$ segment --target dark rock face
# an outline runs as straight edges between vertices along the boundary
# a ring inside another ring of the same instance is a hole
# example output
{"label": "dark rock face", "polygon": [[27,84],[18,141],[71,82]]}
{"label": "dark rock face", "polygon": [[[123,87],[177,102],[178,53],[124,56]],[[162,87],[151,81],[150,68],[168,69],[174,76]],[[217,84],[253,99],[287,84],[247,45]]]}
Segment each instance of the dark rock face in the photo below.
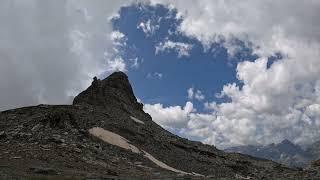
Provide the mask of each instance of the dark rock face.
{"label": "dark rock face", "polygon": [[250,155],[256,157],[272,160],[292,167],[303,167],[307,165],[308,163],[312,158],[312,157],[309,153],[305,151],[299,146],[294,144],[290,141],[286,139],[284,140],[278,144],[271,144],[264,146],[255,146],[251,145],[247,146],[242,146],[234,147],[226,149],[227,152],[235,152]]}
{"label": "dark rock face", "polygon": [[[42,105],[5,111],[0,113],[0,179],[52,178],[57,179],[67,178],[78,179],[319,179],[319,174],[317,170],[303,171],[289,168],[271,161],[234,153],[226,153],[211,146],[181,138],[165,130],[152,121],[151,117],[142,110],[142,105],[137,102],[127,76],[121,72],[117,72],[102,80],[95,79],[90,87],[75,98],[73,105],[57,106]],[[108,133],[97,135],[91,133],[94,128],[102,129]],[[101,137],[112,138],[107,141]]]}
{"label": "dark rock face", "polygon": [[81,93],[74,99],[73,104],[76,105],[86,104],[90,105],[107,107],[110,106],[118,106],[129,109],[134,108],[142,111],[142,104],[137,102],[137,100],[133,93],[133,91],[128,79],[127,75],[122,72],[115,72],[107,78],[103,80],[99,80],[95,77],[93,81],[91,86],[86,90]]}

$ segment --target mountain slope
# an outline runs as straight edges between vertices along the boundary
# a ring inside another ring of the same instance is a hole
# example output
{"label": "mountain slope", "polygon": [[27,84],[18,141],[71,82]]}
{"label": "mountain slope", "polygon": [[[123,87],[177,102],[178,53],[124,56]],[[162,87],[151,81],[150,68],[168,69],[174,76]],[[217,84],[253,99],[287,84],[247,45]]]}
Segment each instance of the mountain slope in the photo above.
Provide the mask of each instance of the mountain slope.
{"label": "mountain slope", "polygon": [[255,146],[251,145],[245,146],[230,147],[232,148],[225,149],[225,151],[230,152],[236,152],[238,153],[250,155],[256,157],[273,160],[274,161],[294,167],[304,167],[312,158],[313,160],[313,156],[307,152],[303,150],[300,146],[294,144],[288,140],[284,139],[286,140],[284,140],[278,144],[270,144],[265,146],[259,145]]}
{"label": "mountain slope", "polygon": [[90,87],[78,95],[74,100],[73,105],[63,105],[56,106],[42,105],[17,109],[1,112],[0,117],[0,178],[21,178],[40,177],[63,178],[70,177],[74,178],[133,179],[183,179],[187,178],[194,179],[294,179],[315,179],[320,177],[317,171],[302,171],[288,168],[274,162],[235,153],[226,153],[211,146],[181,138],[168,132],[152,121],[151,116],[143,111],[143,105],[137,102],[127,76],[121,72],[117,72],[102,80],[95,79]]}
{"label": "mountain slope", "polygon": [[320,141],[318,141],[314,143],[307,147],[306,152],[312,156],[314,160],[315,159],[320,159]]}

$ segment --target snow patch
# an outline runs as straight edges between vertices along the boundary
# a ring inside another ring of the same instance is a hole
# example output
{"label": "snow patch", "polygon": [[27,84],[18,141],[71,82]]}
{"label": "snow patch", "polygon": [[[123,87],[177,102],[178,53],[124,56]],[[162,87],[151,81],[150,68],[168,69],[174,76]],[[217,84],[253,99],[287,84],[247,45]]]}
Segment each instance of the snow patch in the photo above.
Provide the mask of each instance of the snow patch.
{"label": "snow patch", "polygon": [[140,153],[140,150],[136,147],[130,144],[128,140],[119,135],[109,131],[105,130],[102,128],[98,127],[94,127],[94,128],[89,129],[89,133],[108,143],[125,149],[130,150],[135,153]]}
{"label": "snow patch", "polygon": [[146,157],[147,158],[160,167],[161,167],[168,170],[178,173],[185,174],[191,174],[180,170],[174,169],[176,168],[171,167],[155,158],[150,154],[145,151],[143,151],[144,153],[144,157]]}
{"label": "snow patch", "polygon": [[[129,140],[117,134],[104,129],[99,127],[96,127],[89,129],[89,133],[94,136],[102,140],[107,143],[120,147],[127,150],[131,150],[133,152],[138,154],[143,153],[144,157],[145,157],[160,167],[174,172],[188,175],[199,176],[203,176],[203,175],[192,172],[192,173],[185,172],[174,168],[169,166],[161,161],[157,159],[147,152],[143,150],[141,150],[133,145],[129,143]],[[145,123],[131,116],[131,120],[132,119],[137,122],[144,124]]]}
{"label": "snow patch", "polygon": [[146,124],[144,122],[132,116],[130,116],[131,119],[136,122],[142,124]]}

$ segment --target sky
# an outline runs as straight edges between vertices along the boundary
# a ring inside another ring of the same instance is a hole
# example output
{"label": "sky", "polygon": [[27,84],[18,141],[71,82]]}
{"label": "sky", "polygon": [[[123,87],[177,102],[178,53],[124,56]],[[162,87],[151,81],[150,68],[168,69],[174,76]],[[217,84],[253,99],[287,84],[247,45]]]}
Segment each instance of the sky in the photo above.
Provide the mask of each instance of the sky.
{"label": "sky", "polygon": [[0,5],[0,102],[0,110],[39,104],[70,104],[74,96],[90,85],[93,77],[104,78],[115,71],[125,71],[128,75],[136,96],[144,105],[144,110],[151,115],[154,121],[166,129],[183,137],[224,148],[239,145],[276,143],[288,139],[298,144],[307,144],[320,140],[320,79],[320,23],[317,19],[320,14],[320,2],[316,0],[301,1],[295,0],[272,1],[268,0],[257,1],[253,0],[240,1],[234,0],[203,0],[199,1],[179,0],[104,1],[70,0],[30,0],[25,2],[17,0],[1,0]]}

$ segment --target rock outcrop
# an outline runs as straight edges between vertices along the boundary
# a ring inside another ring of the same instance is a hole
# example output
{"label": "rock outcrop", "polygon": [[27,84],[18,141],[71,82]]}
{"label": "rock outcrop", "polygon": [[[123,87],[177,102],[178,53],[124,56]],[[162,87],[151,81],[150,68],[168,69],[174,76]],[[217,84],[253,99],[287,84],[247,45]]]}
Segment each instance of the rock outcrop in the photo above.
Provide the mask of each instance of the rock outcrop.
{"label": "rock outcrop", "polygon": [[79,105],[86,104],[96,106],[102,106],[107,108],[111,106],[117,106],[121,107],[125,109],[133,109],[142,110],[143,105],[140,103],[138,103],[136,98],[134,95],[133,91],[126,74],[122,72],[115,72],[107,78],[103,80],[99,80],[95,77],[91,85],[88,89],[84,91],[74,98],[73,105]]}

